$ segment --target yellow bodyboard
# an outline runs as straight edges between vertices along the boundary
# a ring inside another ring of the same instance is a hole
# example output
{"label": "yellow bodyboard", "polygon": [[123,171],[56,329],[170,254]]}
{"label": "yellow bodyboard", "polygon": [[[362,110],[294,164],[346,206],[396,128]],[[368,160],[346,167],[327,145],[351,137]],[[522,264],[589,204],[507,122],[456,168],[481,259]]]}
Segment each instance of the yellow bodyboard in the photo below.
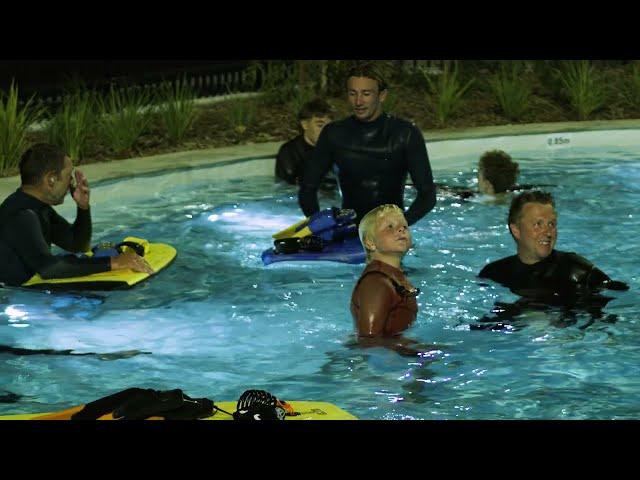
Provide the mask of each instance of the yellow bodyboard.
{"label": "yellow bodyboard", "polygon": [[304,219],[285,229],[272,235],[272,237],[276,240],[287,238],[301,238],[312,234],[313,233],[308,226],[302,226],[309,221],[309,217]]}
{"label": "yellow bodyboard", "polygon": [[[98,289],[128,288],[150,277],[150,274],[129,270],[119,270],[115,271],[103,272],[85,276],[54,279],[43,279],[37,274],[21,286],[25,287],[46,288]],[[158,243],[150,243],[145,240],[134,237],[127,237],[124,241],[131,241],[142,244],[145,249],[144,258],[154,270],[156,274],[171,263],[177,254],[176,249],[170,245]],[[124,247],[125,251],[130,247]]]}
{"label": "yellow bodyboard", "polygon": [[[325,402],[301,401],[290,401],[289,403],[296,412],[301,414],[297,416],[287,416],[285,420],[356,420],[358,418],[333,404]],[[36,420],[40,417],[51,413],[37,413],[35,414],[24,414],[0,416],[0,420]],[[215,405],[226,411],[233,413],[236,409],[236,402],[230,401],[228,402],[215,402]],[[204,420],[233,420],[232,417],[222,412],[217,411],[213,416],[202,419]]]}

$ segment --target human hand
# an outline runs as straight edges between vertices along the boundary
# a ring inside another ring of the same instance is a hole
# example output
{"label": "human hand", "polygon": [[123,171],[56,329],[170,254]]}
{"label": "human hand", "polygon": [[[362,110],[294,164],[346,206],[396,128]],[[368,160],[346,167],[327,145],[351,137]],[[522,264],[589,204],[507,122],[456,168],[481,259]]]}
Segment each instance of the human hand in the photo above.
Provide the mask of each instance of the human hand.
{"label": "human hand", "polygon": [[127,252],[111,258],[111,270],[119,270],[130,269],[135,272],[153,274],[154,271],[145,259],[132,252]]}
{"label": "human hand", "polygon": [[610,280],[603,282],[603,287],[612,290],[624,291],[629,290],[629,286],[625,283],[620,281]]}
{"label": "human hand", "polygon": [[72,197],[77,204],[79,208],[87,210],[89,208],[90,192],[89,185],[85,175],[81,170],[75,169],[75,179],[76,183],[75,188],[73,191]]}

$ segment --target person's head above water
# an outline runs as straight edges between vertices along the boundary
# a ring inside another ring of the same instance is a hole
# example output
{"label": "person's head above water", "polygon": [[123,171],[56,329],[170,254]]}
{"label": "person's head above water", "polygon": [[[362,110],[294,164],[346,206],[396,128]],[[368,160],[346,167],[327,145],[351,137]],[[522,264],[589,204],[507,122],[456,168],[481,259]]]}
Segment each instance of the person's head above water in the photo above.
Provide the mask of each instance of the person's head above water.
{"label": "person's head above water", "polygon": [[519,167],[518,163],[513,161],[510,155],[501,150],[492,150],[484,153],[480,158],[478,168],[478,188],[480,193],[487,194],[496,194],[503,193],[510,189],[515,185],[519,171]]}
{"label": "person's head above water", "polygon": [[27,189],[36,194],[37,198],[50,205],[58,205],[63,203],[65,196],[69,190],[72,180],[73,165],[68,155],[58,147],[47,143],[36,143],[24,152],[20,160],[19,167],[23,191]]}
{"label": "person's head above water", "polygon": [[368,263],[374,260],[380,260],[397,266],[402,258],[411,247],[412,241],[407,222],[402,211],[396,204],[386,204],[375,208],[367,213],[360,222],[358,231],[360,240],[365,250]]}
{"label": "person's head above water", "polygon": [[387,94],[387,84],[380,69],[373,63],[369,62],[356,62],[349,69],[346,76],[346,84],[348,100],[353,110],[353,114],[358,121],[365,122],[371,122],[377,119],[383,113],[382,104],[386,98]]}
{"label": "person's head above water", "polygon": [[320,98],[316,98],[304,104],[298,113],[297,118],[305,140],[310,145],[315,146],[318,138],[324,126],[331,121],[333,110],[332,106],[327,102]]}
{"label": "person's head above water", "polygon": [[536,191],[528,191],[514,197],[511,203],[508,218],[508,225],[510,232],[517,244],[517,255],[524,264],[535,264],[547,258],[552,252],[555,246],[557,238],[557,215],[553,198],[550,193],[534,190]]}

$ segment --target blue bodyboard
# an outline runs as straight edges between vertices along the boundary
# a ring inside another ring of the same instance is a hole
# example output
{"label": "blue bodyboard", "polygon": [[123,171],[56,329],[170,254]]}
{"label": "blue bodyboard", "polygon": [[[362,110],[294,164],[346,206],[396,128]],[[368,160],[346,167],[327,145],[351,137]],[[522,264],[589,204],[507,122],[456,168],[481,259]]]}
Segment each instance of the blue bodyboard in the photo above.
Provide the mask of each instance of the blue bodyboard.
{"label": "blue bodyboard", "polygon": [[272,247],[262,253],[262,260],[265,266],[277,262],[290,262],[329,261],[353,264],[361,264],[365,262],[365,253],[358,237],[350,237],[341,242],[332,242],[326,245],[321,252],[304,251],[288,254],[277,254]]}

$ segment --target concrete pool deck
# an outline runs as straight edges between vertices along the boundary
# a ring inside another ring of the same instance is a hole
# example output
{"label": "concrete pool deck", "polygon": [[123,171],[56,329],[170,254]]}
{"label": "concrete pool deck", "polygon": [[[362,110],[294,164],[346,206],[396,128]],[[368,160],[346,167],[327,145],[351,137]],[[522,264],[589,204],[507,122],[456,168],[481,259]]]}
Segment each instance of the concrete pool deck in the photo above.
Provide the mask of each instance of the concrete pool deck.
{"label": "concrete pool deck", "polygon": [[[275,157],[278,149],[282,142],[267,142],[219,148],[187,151],[121,160],[106,161],[81,166],[91,183],[164,171],[212,166],[221,162],[259,157]],[[423,131],[427,144],[452,140],[468,140],[489,139],[501,137],[615,130],[629,130],[640,129],[640,118],[631,120],[591,121],[489,126],[460,129],[434,130]],[[18,176],[0,178],[0,198],[3,199],[15,190],[21,183]],[[429,148],[432,165],[435,169],[434,161],[438,159]],[[483,151],[477,151],[479,156]]]}

